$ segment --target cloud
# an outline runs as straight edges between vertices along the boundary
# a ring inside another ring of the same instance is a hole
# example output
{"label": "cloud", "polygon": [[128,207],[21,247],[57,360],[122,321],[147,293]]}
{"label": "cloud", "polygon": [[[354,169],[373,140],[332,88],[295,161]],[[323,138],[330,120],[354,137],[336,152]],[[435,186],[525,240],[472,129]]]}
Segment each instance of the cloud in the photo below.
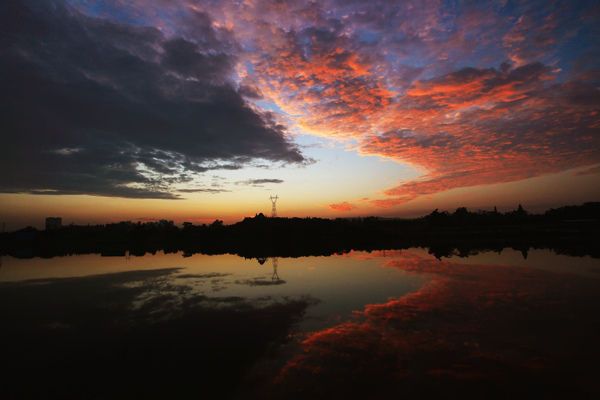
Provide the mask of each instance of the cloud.
{"label": "cloud", "polygon": [[[60,1],[55,8],[44,2],[2,2],[2,53],[7,55],[0,71],[7,83],[2,99],[11,105],[1,111],[9,134],[0,154],[1,169],[16,172],[0,177],[0,190],[176,198],[176,188],[191,184],[199,174],[216,169],[235,169],[272,163],[301,164],[311,163],[288,138],[285,124],[297,130],[352,144],[359,154],[386,158],[424,171],[422,176],[386,189],[374,205],[389,207],[456,188],[511,182],[598,164],[599,152],[597,115],[600,110],[598,90],[598,31],[594,25],[600,10],[592,4],[536,1],[519,4],[491,1],[441,4],[435,1],[289,1],[220,2],[175,0],[167,4],[159,0],[98,2],[93,1],[66,6]],[[285,115],[261,109],[263,103],[273,102]]]}
{"label": "cloud", "polygon": [[[275,101],[306,132],[342,141],[356,140],[359,154],[382,157],[410,165],[425,173],[418,179],[401,182],[383,192],[389,198],[372,201],[375,206],[390,207],[455,188],[491,185],[522,180],[598,163],[600,151],[597,116],[600,111],[596,51],[599,34],[591,21],[599,9],[587,5],[550,2],[532,2],[516,5],[494,2],[466,2],[456,6],[425,2],[321,2],[317,5],[297,0],[278,9],[279,3],[267,2],[245,8],[249,30],[252,23],[257,25],[252,43],[257,48],[247,75],[267,99]],[[569,71],[567,62],[572,59],[577,67]]]}
{"label": "cloud", "polygon": [[369,202],[377,207],[386,209],[387,208],[391,208],[398,205],[414,200],[417,196],[406,195],[406,196],[399,198],[389,198],[372,200]]}
{"label": "cloud", "polygon": [[8,1],[0,5],[3,62],[0,69],[3,82],[2,99],[3,141],[0,152],[0,168],[5,171],[0,178],[0,190],[6,192],[77,194],[143,198],[177,198],[172,186],[189,182],[200,173],[216,169],[239,169],[255,160],[288,164],[301,164],[307,160],[287,137],[286,128],[274,121],[272,114],[257,111],[250,107],[236,88],[232,78],[237,61],[236,44],[226,32],[215,27],[207,14],[199,11],[186,14],[180,25],[186,36],[166,35],[157,28],[86,15],[62,2]]}
{"label": "cloud", "polygon": [[[599,108],[600,96],[589,94],[589,85],[573,82],[545,85],[550,69],[539,62],[525,65],[506,73],[493,69],[466,69],[441,77],[415,83],[407,92],[402,105],[405,128],[367,137],[361,140],[359,150],[364,154],[383,156],[424,169],[428,172],[420,178],[404,182],[385,191],[385,195],[398,197],[394,200],[400,202],[457,188],[512,182],[590,165],[597,164],[600,145],[595,138],[599,126],[595,118]],[[390,129],[400,122],[396,117],[387,124]],[[586,103],[577,99],[588,98]]]}
{"label": "cloud", "polygon": [[186,188],[184,189],[177,189],[178,192],[187,193],[213,193],[213,194],[226,192],[230,192],[230,190],[222,189],[202,188]]}
{"label": "cloud", "polygon": [[600,165],[596,165],[598,166],[594,166],[581,171],[576,172],[572,175],[577,176],[582,176],[592,174],[599,174],[600,172]]}
{"label": "cloud", "polygon": [[331,210],[339,212],[347,212],[352,211],[352,210],[357,208],[358,207],[353,204],[351,204],[347,202],[342,202],[338,203],[332,204],[327,205]]}
{"label": "cloud", "polygon": [[250,180],[243,181],[239,181],[234,184],[239,185],[245,185],[259,187],[264,187],[265,184],[279,184],[284,182],[283,180],[279,179],[248,179]]}

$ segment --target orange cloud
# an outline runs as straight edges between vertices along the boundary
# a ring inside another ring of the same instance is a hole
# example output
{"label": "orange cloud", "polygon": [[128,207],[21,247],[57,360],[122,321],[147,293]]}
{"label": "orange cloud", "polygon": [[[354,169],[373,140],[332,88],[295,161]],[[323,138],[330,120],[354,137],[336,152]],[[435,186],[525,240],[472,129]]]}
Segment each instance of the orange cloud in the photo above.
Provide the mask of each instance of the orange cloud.
{"label": "orange cloud", "polygon": [[370,201],[370,203],[380,208],[390,208],[410,201],[416,198],[418,196],[412,196],[408,195],[408,196],[397,198],[390,198],[374,200]]}
{"label": "orange cloud", "polygon": [[352,211],[352,210],[357,208],[358,207],[353,204],[351,204],[347,202],[343,202],[339,203],[331,204],[327,205],[331,210],[339,212],[347,212]]}

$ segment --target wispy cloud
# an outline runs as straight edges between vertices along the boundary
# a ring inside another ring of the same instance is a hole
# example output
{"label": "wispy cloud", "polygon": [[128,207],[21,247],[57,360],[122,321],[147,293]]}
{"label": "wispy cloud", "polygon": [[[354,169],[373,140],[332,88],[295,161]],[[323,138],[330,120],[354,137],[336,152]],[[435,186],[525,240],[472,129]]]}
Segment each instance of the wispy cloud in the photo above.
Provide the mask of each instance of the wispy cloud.
{"label": "wispy cloud", "polygon": [[203,188],[185,188],[183,189],[177,189],[178,192],[187,193],[213,193],[213,194],[226,192],[230,192],[230,190],[223,189]]}
{"label": "wispy cloud", "polygon": [[331,204],[327,205],[331,210],[339,212],[348,212],[353,210],[357,208],[357,206],[353,204],[346,202],[341,202],[339,203]]}
{"label": "wispy cloud", "polygon": [[248,179],[250,180],[243,181],[239,181],[234,184],[239,185],[245,185],[249,186],[262,187],[266,184],[279,184],[284,182],[283,180],[279,179]]}
{"label": "wispy cloud", "polygon": [[572,175],[576,176],[580,176],[594,174],[599,174],[600,172],[600,165],[598,165],[593,167],[585,169],[581,171],[576,172]]}

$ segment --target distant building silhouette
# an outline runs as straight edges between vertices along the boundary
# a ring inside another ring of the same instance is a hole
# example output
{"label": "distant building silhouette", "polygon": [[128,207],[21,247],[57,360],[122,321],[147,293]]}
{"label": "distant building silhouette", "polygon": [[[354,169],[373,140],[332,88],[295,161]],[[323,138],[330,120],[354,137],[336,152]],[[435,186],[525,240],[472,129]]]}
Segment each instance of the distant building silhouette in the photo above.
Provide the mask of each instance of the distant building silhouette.
{"label": "distant building silhouette", "polygon": [[48,230],[61,228],[62,224],[62,218],[60,217],[47,217],[45,223],[45,229]]}

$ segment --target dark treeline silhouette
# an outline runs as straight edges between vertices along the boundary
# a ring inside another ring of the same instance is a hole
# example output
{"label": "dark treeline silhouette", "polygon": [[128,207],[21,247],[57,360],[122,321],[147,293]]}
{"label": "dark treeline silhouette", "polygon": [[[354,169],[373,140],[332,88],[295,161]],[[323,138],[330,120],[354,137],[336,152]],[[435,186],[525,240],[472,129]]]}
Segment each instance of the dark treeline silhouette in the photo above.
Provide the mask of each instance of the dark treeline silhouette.
{"label": "dark treeline silhouette", "polygon": [[76,254],[100,253],[107,255],[124,255],[127,250],[132,255],[143,255],[161,250],[167,253],[182,251],[185,256],[196,253],[213,254],[231,253],[246,257],[293,257],[315,255],[328,255],[356,250],[403,249],[413,247],[425,247],[438,257],[453,255],[464,256],[485,250],[500,251],[504,248],[518,249],[526,254],[529,248],[549,248],[562,254],[600,256],[600,249],[597,245],[600,234],[600,202],[592,202],[577,206],[568,206],[549,210],[542,214],[530,214],[520,206],[511,212],[483,211],[472,212],[461,206],[453,212],[435,210],[424,217],[413,219],[392,219],[369,217],[349,219],[297,218],[267,218],[262,213],[228,226],[219,219],[210,224],[195,225],[186,221],[181,229],[169,223],[133,223],[129,222],[92,226],[70,226],[42,231],[30,227],[0,236],[0,254],[23,258],[32,257],[49,257]]}

